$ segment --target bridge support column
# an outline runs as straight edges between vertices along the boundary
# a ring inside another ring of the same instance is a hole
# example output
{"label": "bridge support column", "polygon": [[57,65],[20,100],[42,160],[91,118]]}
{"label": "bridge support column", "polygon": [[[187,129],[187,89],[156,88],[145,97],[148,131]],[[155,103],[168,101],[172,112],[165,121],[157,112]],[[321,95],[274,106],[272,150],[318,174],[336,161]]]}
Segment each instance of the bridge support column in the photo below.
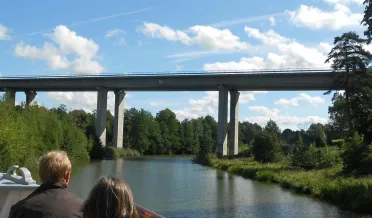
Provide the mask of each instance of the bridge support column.
{"label": "bridge support column", "polygon": [[219,91],[218,115],[218,129],[217,150],[217,154],[219,157],[228,155],[227,154],[227,121],[228,101],[228,90],[224,87],[222,87]]}
{"label": "bridge support column", "polygon": [[96,129],[96,135],[98,138],[100,142],[103,147],[106,146],[106,128],[107,108],[107,90],[99,90],[97,94],[97,102],[96,121],[95,125]]}
{"label": "bridge support column", "polygon": [[114,127],[114,133],[113,131],[114,137],[114,146],[118,148],[122,148],[123,146],[123,138],[124,118],[124,100],[126,93],[123,91],[115,91],[115,108]]}
{"label": "bridge support column", "polygon": [[35,98],[37,94],[37,92],[35,91],[27,91],[25,92],[26,96],[26,105],[31,105],[35,104]]}
{"label": "bridge support column", "polygon": [[4,98],[5,96],[5,101],[14,106],[15,105],[16,91],[6,91],[5,95]]}
{"label": "bridge support column", "polygon": [[231,90],[230,93],[230,125],[229,146],[229,154],[230,156],[237,155],[238,153],[238,142],[239,124],[239,103],[238,105],[239,97],[240,93],[239,92],[235,90]]}

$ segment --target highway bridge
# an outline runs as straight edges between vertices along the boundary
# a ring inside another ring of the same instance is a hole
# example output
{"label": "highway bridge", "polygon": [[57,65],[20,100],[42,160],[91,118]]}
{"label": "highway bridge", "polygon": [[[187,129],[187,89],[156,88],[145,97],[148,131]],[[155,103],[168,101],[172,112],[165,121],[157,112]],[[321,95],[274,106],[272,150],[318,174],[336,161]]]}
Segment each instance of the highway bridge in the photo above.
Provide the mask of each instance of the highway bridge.
{"label": "highway bridge", "polygon": [[[331,69],[268,69],[266,70],[226,71],[200,72],[196,71],[168,72],[162,72],[158,73],[150,72],[90,75],[89,74],[77,75],[27,76],[18,76],[0,77],[0,91],[6,91],[8,96],[15,101],[15,93],[21,91],[26,93],[26,104],[29,105],[34,103],[37,92],[45,91],[49,92],[80,91],[97,91],[97,104],[96,133],[103,145],[106,146],[106,122],[107,100],[107,91],[115,91],[114,145],[122,148],[123,140],[124,108],[125,91],[219,91],[218,120],[218,140],[217,153],[222,156],[227,155],[235,155],[238,151],[238,111],[239,91],[257,91],[261,90],[270,91],[324,90],[338,90],[343,89],[343,84],[338,83],[336,79],[337,75],[344,72]],[[228,95],[229,91],[231,96],[230,105],[230,134],[229,138],[230,146],[229,153],[227,150],[227,135]]]}

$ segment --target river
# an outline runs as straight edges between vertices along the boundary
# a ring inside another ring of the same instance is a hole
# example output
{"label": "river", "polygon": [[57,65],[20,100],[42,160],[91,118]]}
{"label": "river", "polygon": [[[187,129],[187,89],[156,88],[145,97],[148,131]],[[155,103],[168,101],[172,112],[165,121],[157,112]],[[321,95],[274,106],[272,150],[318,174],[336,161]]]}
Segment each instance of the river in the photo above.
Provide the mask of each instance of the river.
{"label": "river", "polygon": [[190,157],[145,157],[145,158],[110,160],[92,162],[84,166],[73,168],[73,174],[69,186],[72,192],[85,199],[95,182],[101,175],[111,175],[124,179],[131,187],[135,202],[166,217],[246,217],[304,217],[361,217],[355,214],[342,210],[330,204],[302,195],[296,194],[277,185],[257,182],[211,168],[193,164]]}

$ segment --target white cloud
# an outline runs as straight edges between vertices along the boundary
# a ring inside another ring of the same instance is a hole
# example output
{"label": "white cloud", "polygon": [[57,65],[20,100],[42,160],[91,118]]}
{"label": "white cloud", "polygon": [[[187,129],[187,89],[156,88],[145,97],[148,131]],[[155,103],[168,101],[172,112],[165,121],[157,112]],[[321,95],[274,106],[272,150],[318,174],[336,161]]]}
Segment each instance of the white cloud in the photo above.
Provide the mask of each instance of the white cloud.
{"label": "white cloud", "polygon": [[138,40],[137,43],[138,46],[141,47],[142,47],[143,44],[141,40]]}
{"label": "white cloud", "polygon": [[260,106],[251,106],[250,105],[249,110],[252,111],[265,115],[264,116],[272,117],[276,117],[280,111],[276,108],[272,109],[273,110],[266,108],[268,107]]}
{"label": "white cloud", "polygon": [[285,68],[304,68],[325,67],[329,67],[329,64],[325,64],[326,57],[323,52],[320,51],[315,48],[309,48],[293,40],[291,40],[278,34],[273,31],[270,31],[263,33],[256,29],[246,27],[245,29],[250,36],[256,38],[266,45],[273,46],[278,50],[278,53],[268,52],[266,59],[257,56],[245,58],[246,57],[241,58],[238,62],[233,61],[227,62],[219,62],[208,64],[204,64],[203,69],[208,71],[225,70],[239,70],[262,69]]}
{"label": "white cloud", "polygon": [[198,45],[203,48],[209,50],[245,50],[249,48],[249,44],[245,42],[241,42],[239,37],[234,35],[229,29],[218,29],[214,27],[210,26],[193,26],[189,28],[188,32],[192,32],[193,36],[189,36],[186,32],[178,30],[174,30],[167,26],[163,26],[153,23],[149,23],[145,22],[143,26],[137,29],[141,32],[147,36],[154,38],[161,38],[165,39],[169,41],[178,41],[186,45]]}
{"label": "white cloud", "polygon": [[1,24],[0,25],[0,40],[10,40],[11,38],[11,36],[9,34],[10,31],[9,30],[7,27]]}
{"label": "white cloud", "polygon": [[308,126],[313,123],[320,123],[324,124],[327,123],[327,119],[325,118],[320,117],[316,116],[309,116],[305,117],[291,116],[285,115],[285,116],[278,114],[280,113],[279,109],[276,108],[272,109],[262,106],[253,106],[248,108],[250,109],[248,110],[253,111],[258,113],[262,115],[245,118],[245,120],[250,122],[253,123],[257,123],[262,126],[265,126],[267,122],[271,119],[275,121],[283,131],[286,128],[294,129],[298,129],[299,125],[306,126]]}
{"label": "white cloud", "polygon": [[125,44],[126,41],[124,37],[125,32],[123,30],[116,28],[115,29],[109,30],[105,35],[106,38],[110,38],[115,37],[118,42],[118,44]]}
{"label": "white cloud", "polygon": [[270,24],[271,26],[275,26],[276,25],[276,21],[274,17],[272,16],[269,17]]}
{"label": "white cloud", "polygon": [[[55,102],[58,104],[65,104],[68,108],[77,109],[82,109],[88,112],[92,112],[92,111],[97,109],[97,92],[48,92],[47,94],[49,98],[50,98]],[[115,98],[115,94],[112,92],[108,92],[107,99],[107,109],[110,110],[112,114],[114,114]],[[126,100],[124,104],[125,108],[129,108],[129,107]],[[126,99],[127,97],[128,93],[127,95],[126,93]]]}
{"label": "white cloud", "polygon": [[123,35],[124,33],[124,31],[120,29],[116,28],[113,29],[108,31],[107,32],[105,35],[106,38],[110,38],[116,35]]}
{"label": "white cloud", "polygon": [[330,46],[330,44],[321,42],[320,44],[319,42],[319,46],[320,50],[321,50],[326,53],[328,54],[331,50],[333,48],[331,44]]}
{"label": "white cloud", "polygon": [[275,17],[284,15],[283,11],[282,13],[279,13],[264,15],[252,17],[240,18],[241,19],[227,20],[223,21],[210,25],[211,26],[218,28],[223,27],[235,25],[246,23],[256,22],[260,21],[264,21],[271,18],[271,17]]}
{"label": "white cloud", "polygon": [[364,1],[365,0],[323,0],[326,2],[332,4],[344,4],[342,5],[355,4],[362,5]]}
{"label": "white cloud", "polygon": [[260,32],[260,30],[254,28],[246,27],[245,26],[244,30],[248,35],[250,37],[261,41],[263,44],[268,45],[275,45],[285,43],[292,41],[292,40],[289,39],[280,35],[274,31],[272,30],[270,30],[265,33]]}
{"label": "white cloud", "polygon": [[182,66],[180,65],[176,65],[176,71],[181,71],[182,70]]}
{"label": "white cloud", "polygon": [[[189,119],[193,119],[198,118],[198,117],[208,115],[206,114],[212,115],[216,114],[216,113],[218,109],[218,103],[219,95],[218,91],[207,91],[205,96],[199,99],[190,99],[189,102],[189,107],[187,107],[181,110],[173,110],[179,120]],[[255,94],[265,94],[269,92],[265,91],[255,91],[251,92],[245,91],[247,92],[240,92],[239,100],[239,104],[246,104],[250,102],[255,101]],[[230,98],[230,95],[228,95],[228,98]]]}
{"label": "white cloud", "polygon": [[[300,27],[305,27],[313,29],[327,29],[338,30],[344,28],[355,28],[360,26],[360,23],[364,15],[360,13],[353,13],[347,6],[340,4],[335,4],[332,11],[324,11],[316,7],[304,5],[301,5],[299,9],[294,11],[287,11],[288,14],[292,23]],[[336,2],[341,2],[340,0]]]}
{"label": "white cloud", "polygon": [[305,93],[300,93],[298,96],[290,99],[284,99],[282,98],[275,102],[275,104],[287,107],[290,106],[299,106],[299,101],[305,101],[310,104],[315,105],[325,103],[325,99],[317,96],[314,97],[309,95]]}
{"label": "white cloud", "polygon": [[[15,56],[33,59],[46,60],[50,68],[55,70],[60,69],[69,69],[77,73],[85,73],[98,74],[103,72],[104,68],[98,62],[92,59],[97,57],[99,46],[91,40],[78,35],[73,31],[64,26],[60,25],[55,28],[53,33],[48,35],[56,44],[58,48],[53,44],[49,42],[44,43],[43,47],[39,48],[34,46],[26,45],[22,42],[17,44],[14,52]],[[69,60],[68,55],[76,55],[76,60]]]}

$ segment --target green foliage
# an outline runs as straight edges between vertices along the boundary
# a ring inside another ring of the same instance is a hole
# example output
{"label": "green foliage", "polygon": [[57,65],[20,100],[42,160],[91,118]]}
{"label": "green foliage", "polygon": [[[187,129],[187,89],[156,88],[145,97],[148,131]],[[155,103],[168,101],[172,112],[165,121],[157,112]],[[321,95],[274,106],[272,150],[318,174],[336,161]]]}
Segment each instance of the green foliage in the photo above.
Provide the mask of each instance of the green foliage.
{"label": "green foliage", "polygon": [[319,124],[312,124],[309,128],[307,132],[310,137],[310,139],[314,142],[317,147],[322,147],[327,145],[327,141],[323,126],[324,125],[317,123]]}
{"label": "green foliage", "polygon": [[265,131],[274,133],[280,135],[281,133],[280,129],[276,123],[276,122],[270,119],[267,123],[264,129]]}
{"label": "green foliage", "polygon": [[131,157],[140,156],[141,154],[136,150],[128,148],[118,148],[117,151],[120,157]]}
{"label": "green foliage", "polygon": [[369,44],[372,40],[372,1],[370,0],[364,0],[365,9],[364,11],[364,15],[363,19],[361,23],[365,26],[367,26],[367,30],[364,31],[364,35],[367,36],[368,42]]}
{"label": "green foliage", "polygon": [[361,38],[354,32],[348,32],[344,33],[340,36],[335,37],[334,42],[334,46],[330,52],[326,61],[325,62],[327,63],[332,61],[332,68],[336,70],[343,70],[343,72],[338,75],[335,81],[344,85],[345,91],[345,116],[347,119],[347,129],[349,133],[354,131],[353,119],[355,115],[352,109],[352,105],[358,106],[360,105],[355,105],[355,99],[352,98],[355,93],[355,88],[358,89],[363,86],[360,79],[355,79],[359,76],[350,76],[350,72],[356,75],[367,75],[367,69],[372,59],[372,55],[369,51],[365,50],[365,45],[367,40]]}
{"label": "green foliage", "polygon": [[67,113],[61,108],[48,111],[46,108],[38,106],[27,106],[23,105],[16,107],[4,101],[0,101],[0,127],[0,170],[3,171],[12,165],[18,165],[25,166],[33,170],[37,169],[38,160],[40,156],[51,150],[65,150],[72,160],[83,160],[85,161],[89,159],[89,148],[90,146],[83,130],[79,129],[71,120]]}
{"label": "green foliage", "polygon": [[334,167],[340,164],[341,162],[340,152],[338,148],[336,147],[319,147],[311,146],[307,147],[303,147],[297,151],[293,154],[291,166],[303,168],[308,170],[311,169],[321,169],[325,168]]}
{"label": "green foliage", "polygon": [[279,161],[282,154],[281,153],[281,140],[278,136],[276,132],[272,132],[264,131],[256,136],[254,139],[252,151],[254,156],[255,160],[263,162],[274,162]]}
{"label": "green foliage", "polygon": [[336,140],[332,140],[332,144],[335,146],[340,147],[338,148],[343,148],[344,147],[344,143],[346,141],[343,139],[334,139]]}
{"label": "green foliage", "polygon": [[114,147],[110,146],[106,146],[108,147],[103,148],[103,152],[105,153],[105,158],[112,159],[118,159],[120,156],[118,150]]}
{"label": "green foliage", "polygon": [[[305,171],[300,169],[287,167],[287,165],[282,163],[274,163],[264,164],[254,161],[250,158],[223,159],[219,159],[214,155],[210,155],[204,160],[204,164],[211,166],[215,168],[225,170],[231,173],[240,175],[246,178],[276,183],[280,184],[282,187],[291,189],[297,192],[308,194],[314,197],[323,199],[334,203],[344,208],[360,212],[372,213],[372,209],[370,205],[372,204],[372,182],[371,178],[356,178],[344,177],[340,174],[342,169],[338,167],[318,170]],[[315,148],[318,149],[325,149],[323,148]]]}
{"label": "green foliage", "polygon": [[244,122],[240,124],[239,125],[239,137],[240,141],[244,144],[248,144],[252,142],[255,136],[261,132],[262,132],[262,127],[257,124],[258,123],[253,124],[248,122]]}
{"label": "green foliage", "polygon": [[342,156],[343,161],[344,165],[344,169],[346,172],[358,174],[358,175],[372,173],[372,149],[371,145],[365,144],[363,141],[363,136],[361,136],[356,133],[355,132],[353,136],[348,138],[345,142],[345,150]]}

